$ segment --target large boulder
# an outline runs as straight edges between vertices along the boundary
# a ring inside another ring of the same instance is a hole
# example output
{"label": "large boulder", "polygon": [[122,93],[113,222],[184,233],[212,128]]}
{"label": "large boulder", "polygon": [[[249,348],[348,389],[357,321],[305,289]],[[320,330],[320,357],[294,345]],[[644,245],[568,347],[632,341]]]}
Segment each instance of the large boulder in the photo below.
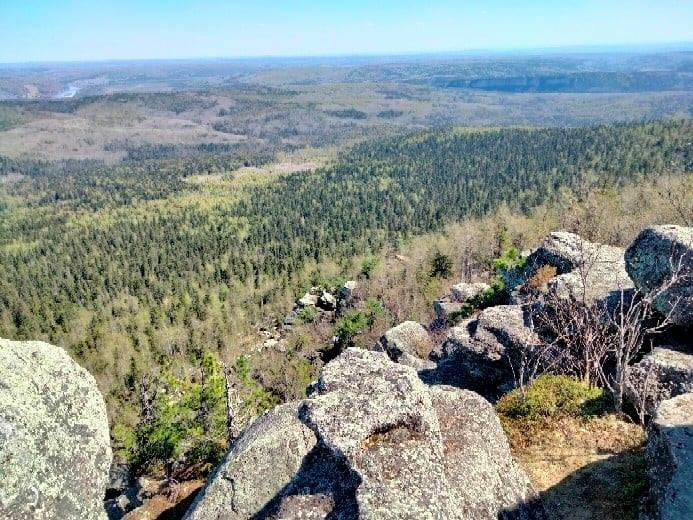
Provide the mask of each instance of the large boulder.
{"label": "large boulder", "polygon": [[489,285],[483,282],[471,283],[462,282],[452,286],[450,293],[451,299],[454,301],[463,303],[478,297],[490,289]]}
{"label": "large boulder", "polygon": [[[654,301],[655,307],[664,315],[670,314],[673,322],[682,326],[693,327],[693,228],[669,225],[651,227],[643,230],[625,252],[626,269],[637,287],[643,293],[658,293]],[[671,281],[673,272],[677,272],[677,281],[669,287],[662,287]]]}
{"label": "large boulder", "polygon": [[693,353],[667,347],[657,347],[640,361],[629,368],[626,390],[626,398],[640,411],[644,411],[647,416],[653,414],[661,402],[681,394],[693,392]]}
{"label": "large boulder", "polygon": [[[283,406],[277,427],[253,425],[245,432],[210,479],[205,489],[186,516],[187,520],[236,519],[244,518],[379,519],[528,519],[543,518],[543,510],[526,476],[511,458],[509,447],[493,407],[478,394],[449,387],[429,387],[422,382],[414,369],[391,361],[384,353],[349,349],[324,367],[311,397],[297,404]],[[257,420],[261,424],[267,423],[276,411]]]}
{"label": "large boulder", "polygon": [[[613,309],[620,300],[622,292],[631,293],[633,284],[626,271],[623,249],[617,247],[586,241],[576,234],[565,232],[554,232],[545,238],[540,247],[528,256],[521,276],[516,277],[519,285],[513,294],[514,302],[523,302],[528,289],[547,291],[561,299],[572,299],[589,304],[599,303]],[[554,269],[547,278],[547,266]]]}
{"label": "large boulder", "polygon": [[521,305],[501,305],[485,309],[475,318],[466,320],[451,329],[440,351],[433,354],[438,362],[438,368],[425,376],[433,381],[475,390],[492,397],[500,387],[513,385],[513,369],[520,361],[523,355],[530,355],[533,350],[542,347],[542,340],[534,330],[530,312]]}
{"label": "large boulder", "polygon": [[342,315],[348,308],[353,307],[357,299],[356,295],[356,291],[358,287],[358,282],[351,280],[344,283],[338,290],[336,296],[336,310],[338,315]]}
{"label": "large boulder", "polygon": [[448,295],[434,301],[433,306],[437,318],[441,320],[448,321],[464,310],[469,308],[470,303],[490,289],[489,285],[485,283],[470,283],[462,282],[452,286]]}
{"label": "large boulder", "polygon": [[659,407],[649,429],[646,454],[649,482],[650,486],[643,519],[660,520],[677,520],[693,518],[693,443],[693,393],[686,393],[663,402]]}
{"label": "large boulder", "polygon": [[430,368],[434,365],[426,360],[433,348],[433,342],[427,330],[419,323],[412,321],[406,321],[388,330],[380,339],[374,350],[386,352],[392,361],[393,361],[417,368]]}
{"label": "large boulder", "polygon": [[17,342],[0,339],[0,517],[9,520],[63,520],[106,519],[104,500],[112,458],[106,406],[93,377],[70,358],[62,348],[40,342]]}
{"label": "large boulder", "polygon": [[226,519],[244,519],[252,517],[288,487],[300,469],[306,457],[316,446],[317,440],[313,432],[298,419],[296,402],[279,406],[255,420],[243,433],[211,476],[206,487],[198,496],[185,518],[189,520]]}

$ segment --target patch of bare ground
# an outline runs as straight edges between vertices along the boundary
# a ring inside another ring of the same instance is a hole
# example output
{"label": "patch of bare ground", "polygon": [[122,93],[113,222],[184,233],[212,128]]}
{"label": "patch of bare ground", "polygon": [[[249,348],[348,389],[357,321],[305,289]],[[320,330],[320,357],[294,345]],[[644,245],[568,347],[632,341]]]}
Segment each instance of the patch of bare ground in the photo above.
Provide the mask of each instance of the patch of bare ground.
{"label": "patch of bare ground", "polygon": [[627,520],[637,518],[640,500],[646,484],[646,473],[643,450],[645,435],[643,428],[623,418],[613,414],[589,419],[565,417],[540,423],[501,418],[515,457],[525,470],[542,497],[549,518],[566,520],[609,519]]}
{"label": "patch of bare ground", "polygon": [[192,503],[196,495],[204,484],[204,480],[191,480],[174,484],[166,488],[149,499],[145,500],[143,505],[125,515],[122,520],[180,520]]}

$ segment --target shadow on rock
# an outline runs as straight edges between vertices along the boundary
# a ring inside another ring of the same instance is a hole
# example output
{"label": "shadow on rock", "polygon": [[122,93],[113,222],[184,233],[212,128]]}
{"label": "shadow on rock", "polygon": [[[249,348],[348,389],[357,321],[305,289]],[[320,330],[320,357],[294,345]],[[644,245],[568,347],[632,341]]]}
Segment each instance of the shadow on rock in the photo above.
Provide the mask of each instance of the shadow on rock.
{"label": "shadow on rock", "polygon": [[305,457],[301,466],[292,481],[276,494],[262,509],[252,516],[252,520],[265,520],[277,518],[295,518],[309,510],[322,513],[326,520],[358,520],[358,508],[355,496],[355,492],[360,483],[360,479],[347,465],[344,460],[340,460],[326,447],[322,443],[318,443]]}

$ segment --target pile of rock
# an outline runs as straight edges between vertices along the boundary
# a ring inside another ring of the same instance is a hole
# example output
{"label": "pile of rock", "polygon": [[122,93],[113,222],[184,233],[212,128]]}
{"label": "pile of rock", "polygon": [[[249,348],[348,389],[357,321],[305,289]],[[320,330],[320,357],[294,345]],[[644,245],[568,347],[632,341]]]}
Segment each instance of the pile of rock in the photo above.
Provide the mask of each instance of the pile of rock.
{"label": "pile of rock", "polygon": [[421,324],[411,321],[406,321],[399,325],[388,330],[380,339],[374,350],[385,352],[392,361],[409,366],[418,370],[425,369],[431,369],[435,367],[435,363],[427,359],[433,350],[433,342],[428,332]]}
{"label": "pile of rock", "polygon": [[441,348],[435,351],[432,357],[438,362],[437,369],[427,376],[438,383],[449,384],[477,391],[488,397],[493,397],[513,384],[514,376],[511,363],[517,362],[524,355],[528,355],[543,343],[534,330],[528,310],[520,305],[501,305],[484,309],[476,317],[468,319],[451,329]]}
{"label": "pile of rock", "polygon": [[299,318],[302,310],[307,309],[315,310],[318,320],[322,320],[331,321],[337,316],[341,315],[345,310],[355,305],[357,300],[355,291],[358,285],[356,281],[347,281],[336,291],[336,295],[320,287],[313,287],[300,298],[296,302],[294,308],[288,313],[283,322],[282,329],[285,332],[291,330]]}
{"label": "pile of rock", "polygon": [[357,349],[349,349],[324,367],[314,393],[307,400],[280,406],[260,418],[246,430],[214,473],[186,516],[188,520],[264,518],[401,519],[437,518],[454,519],[543,518],[543,509],[525,474],[512,460],[507,442],[492,406],[478,394],[449,387],[429,387],[422,382],[414,369],[391,361],[385,354]]}

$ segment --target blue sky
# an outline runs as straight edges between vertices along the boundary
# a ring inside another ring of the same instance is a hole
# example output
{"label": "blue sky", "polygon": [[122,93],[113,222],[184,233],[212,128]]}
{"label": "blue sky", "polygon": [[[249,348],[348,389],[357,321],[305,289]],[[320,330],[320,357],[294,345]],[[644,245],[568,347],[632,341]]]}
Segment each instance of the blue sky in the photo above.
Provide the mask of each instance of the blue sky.
{"label": "blue sky", "polygon": [[644,44],[693,41],[693,0],[601,0],[597,1],[551,0],[520,1],[422,0],[248,0],[244,1],[122,0],[0,0],[0,62],[165,58],[228,57],[240,56],[375,54],[474,50],[497,50],[584,45]]}

